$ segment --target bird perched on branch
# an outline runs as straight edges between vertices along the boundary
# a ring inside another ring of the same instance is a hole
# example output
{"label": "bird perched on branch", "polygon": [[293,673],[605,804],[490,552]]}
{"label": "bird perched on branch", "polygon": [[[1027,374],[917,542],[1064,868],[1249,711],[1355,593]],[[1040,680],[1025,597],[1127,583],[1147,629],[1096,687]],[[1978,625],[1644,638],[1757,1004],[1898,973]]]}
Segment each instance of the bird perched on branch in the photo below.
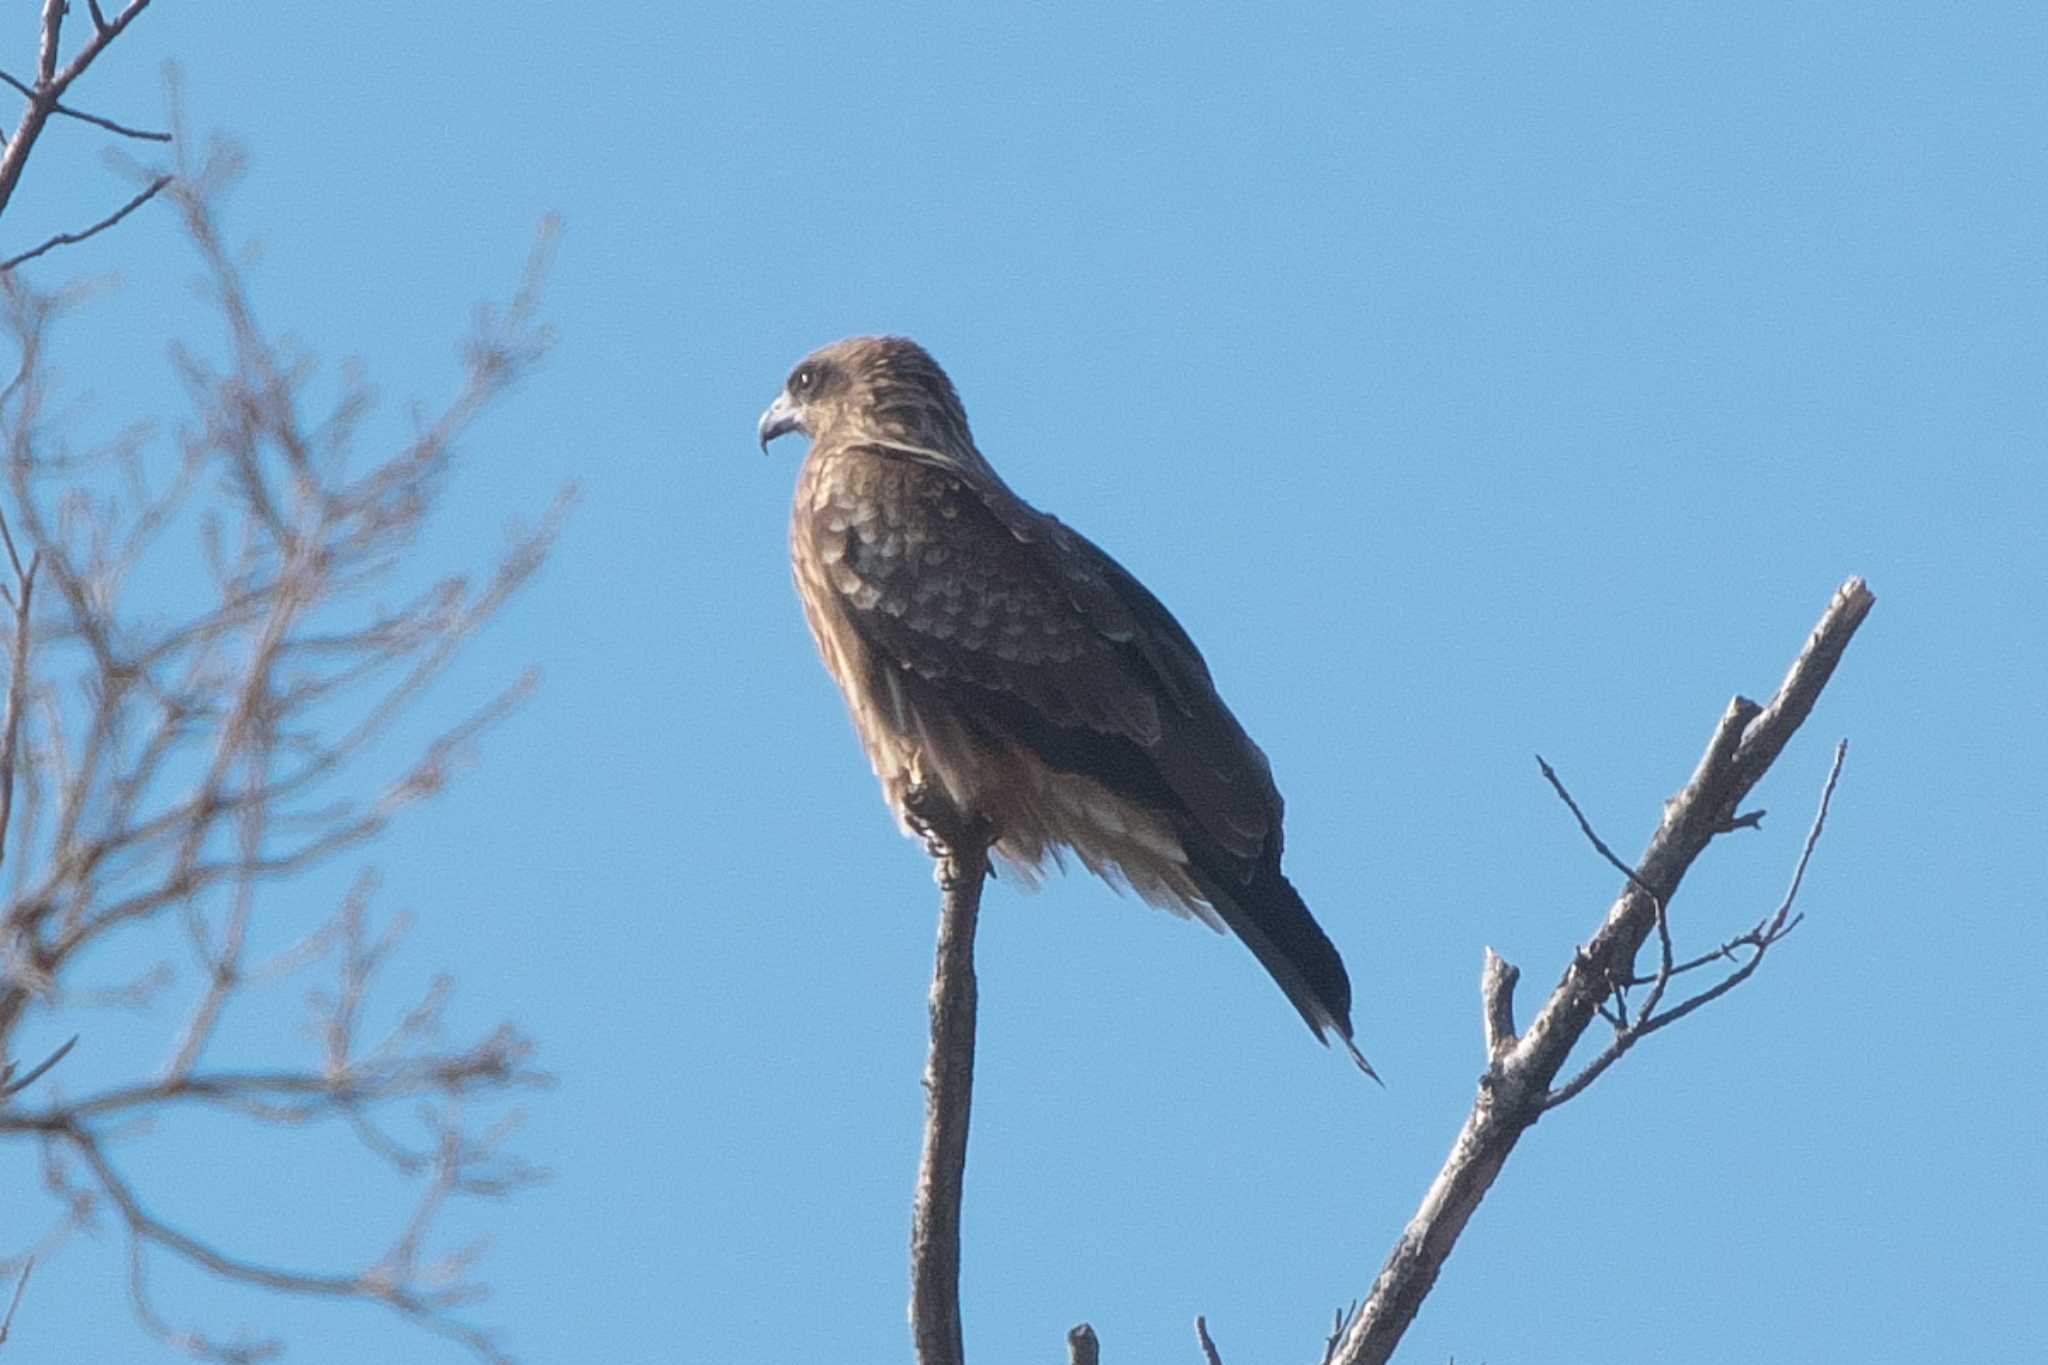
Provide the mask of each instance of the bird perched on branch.
{"label": "bird perched on branch", "polygon": [[1201,654],[1174,618],[1145,587],[1088,540],[1016,496],[977,449],[955,387],[925,349],[902,337],[856,337],[822,348],[799,363],[758,425],[761,445],[792,431],[813,439],[796,491],[792,530],[795,580],[823,660],[842,690],[888,801],[908,830],[916,827],[910,803],[930,783],[962,814],[988,822],[994,852],[1027,887],[1066,848],[1099,877],[1129,886],[1148,902],[1235,933],[1267,969],[1319,1038],[1336,1035],[1370,1076],[1373,1072],[1352,1042],[1351,987],[1341,958],[1281,869],[1283,804],[1265,758],[1218,695]]}

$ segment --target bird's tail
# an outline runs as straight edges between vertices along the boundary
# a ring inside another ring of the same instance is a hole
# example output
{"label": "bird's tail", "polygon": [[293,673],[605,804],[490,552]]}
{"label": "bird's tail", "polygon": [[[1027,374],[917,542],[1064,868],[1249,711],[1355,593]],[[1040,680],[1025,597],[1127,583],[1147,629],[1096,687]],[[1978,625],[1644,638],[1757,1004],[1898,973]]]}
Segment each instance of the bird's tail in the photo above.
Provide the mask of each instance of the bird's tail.
{"label": "bird's tail", "polygon": [[1259,868],[1248,882],[1198,871],[1198,879],[1217,914],[1265,967],[1319,1039],[1327,1043],[1334,1032],[1360,1069],[1377,1082],[1381,1081],[1353,1040],[1351,984],[1342,958],[1275,861]]}

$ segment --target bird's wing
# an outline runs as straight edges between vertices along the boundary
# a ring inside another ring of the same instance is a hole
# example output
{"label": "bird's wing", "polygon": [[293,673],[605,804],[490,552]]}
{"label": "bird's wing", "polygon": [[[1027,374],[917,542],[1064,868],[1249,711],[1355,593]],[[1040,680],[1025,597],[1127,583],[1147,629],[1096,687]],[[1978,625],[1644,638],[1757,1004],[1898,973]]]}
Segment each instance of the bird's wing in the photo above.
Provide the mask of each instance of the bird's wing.
{"label": "bird's wing", "polygon": [[1277,861],[1280,806],[1265,760],[1217,695],[1198,649],[1162,605],[1104,552],[1056,520],[1037,512],[1000,485],[982,488],[947,469],[894,460],[900,483],[859,514],[868,518],[842,532],[832,576],[846,617],[877,656],[954,691],[963,708],[1058,768],[1094,776],[1116,793],[1195,824],[1237,861]]}
{"label": "bird's wing", "polygon": [[823,589],[835,596],[836,617],[857,635],[882,692],[894,694],[892,671],[908,670],[945,700],[957,721],[1058,771],[1091,777],[1116,798],[1140,807],[1163,822],[1180,843],[1184,871],[1208,906],[1259,958],[1318,1035],[1351,1039],[1349,978],[1338,953],[1281,870],[1281,805],[1268,765],[1217,694],[1198,650],[1164,607],[1105,553],[1057,521],[1038,513],[997,482],[878,448],[846,477],[851,481],[803,516]]}

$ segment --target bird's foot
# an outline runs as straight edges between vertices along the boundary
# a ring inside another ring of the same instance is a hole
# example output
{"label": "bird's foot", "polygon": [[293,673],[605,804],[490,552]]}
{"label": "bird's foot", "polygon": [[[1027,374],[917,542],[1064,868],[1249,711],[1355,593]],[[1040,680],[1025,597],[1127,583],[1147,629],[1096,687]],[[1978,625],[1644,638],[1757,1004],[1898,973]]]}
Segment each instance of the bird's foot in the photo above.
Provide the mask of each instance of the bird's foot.
{"label": "bird's foot", "polygon": [[964,863],[978,858],[981,862],[981,870],[986,871],[986,855],[993,838],[993,827],[985,817],[963,813],[943,790],[931,783],[915,780],[904,789],[902,804],[906,823],[935,861],[937,879],[942,887],[950,887],[961,875]]}
{"label": "bird's foot", "polygon": [[942,859],[947,855],[949,826],[958,814],[944,793],[931,784],[914,779],[904,790],[901,799],[905,823],[913,834],[923,843],[928,854],[935,859]]}

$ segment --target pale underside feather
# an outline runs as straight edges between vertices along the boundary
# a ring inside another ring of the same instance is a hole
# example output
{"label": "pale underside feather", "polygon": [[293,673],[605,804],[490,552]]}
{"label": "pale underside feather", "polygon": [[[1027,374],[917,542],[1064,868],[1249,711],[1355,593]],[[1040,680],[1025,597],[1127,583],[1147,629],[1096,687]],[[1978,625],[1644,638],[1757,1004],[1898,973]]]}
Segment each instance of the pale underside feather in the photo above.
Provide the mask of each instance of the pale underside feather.
{"label": "pale underside feather", "polygon": [[969,735],[946,708],[920,707],[909,679],[899,671],[888,670],[881,715],[870,697],[850,698],[854,720],[889,803],[906,832],[913,832],[904,812],[906,791],[922,782],[935,782],[959,808],[983,813],[1001,834],[993,849],[1018,886],[1035,892],[1048,866],[1063,867],[1062,850],[1070,850],[1089,871],[1151,904],[1223,931],[1224,925],[1192,879],[1180,840],[1157,815],[1121,798],[1090,777],[1054,770],[1031,752],[1009,744],[995,752]]}

